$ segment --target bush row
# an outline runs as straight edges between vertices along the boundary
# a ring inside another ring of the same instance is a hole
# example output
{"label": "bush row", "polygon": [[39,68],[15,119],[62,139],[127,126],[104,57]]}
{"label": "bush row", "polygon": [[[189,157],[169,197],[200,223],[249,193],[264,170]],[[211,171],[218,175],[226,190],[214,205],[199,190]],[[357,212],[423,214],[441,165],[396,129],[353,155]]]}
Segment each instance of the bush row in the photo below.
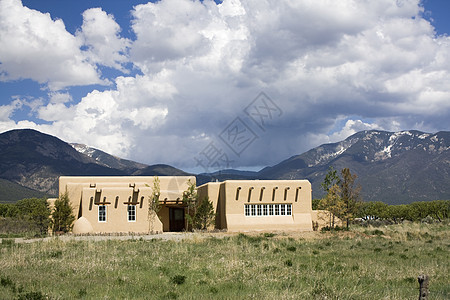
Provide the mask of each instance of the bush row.
{"label": "bush row", "polygon": [[357,214],[356,216],[366,221],[375,220],[386,220],[395,223],[399,223],[406,220],[411,221],[442,221],[449,218],[450,214],[450,200],[435,200],[437,201],[415,202],[410,204],[394,205],[389,205],[382,202],[365,202],[361,203]]}

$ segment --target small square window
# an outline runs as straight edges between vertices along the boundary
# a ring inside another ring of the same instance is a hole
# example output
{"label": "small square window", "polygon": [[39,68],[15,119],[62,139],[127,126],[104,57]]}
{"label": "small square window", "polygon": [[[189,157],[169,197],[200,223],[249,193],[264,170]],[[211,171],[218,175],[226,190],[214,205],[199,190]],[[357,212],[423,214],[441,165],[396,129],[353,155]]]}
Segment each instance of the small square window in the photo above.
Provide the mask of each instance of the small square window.
{"label": "small square window", "polygon": [[128,205],[128,210],[127,208],[128,214],[128,221],[131,222],[135,222],[136,220],[136,206],[134,205]]}
{"label": "small square window", "polygon": [[106,222],[106,205],[99,205],[98,208],[98,222]]}

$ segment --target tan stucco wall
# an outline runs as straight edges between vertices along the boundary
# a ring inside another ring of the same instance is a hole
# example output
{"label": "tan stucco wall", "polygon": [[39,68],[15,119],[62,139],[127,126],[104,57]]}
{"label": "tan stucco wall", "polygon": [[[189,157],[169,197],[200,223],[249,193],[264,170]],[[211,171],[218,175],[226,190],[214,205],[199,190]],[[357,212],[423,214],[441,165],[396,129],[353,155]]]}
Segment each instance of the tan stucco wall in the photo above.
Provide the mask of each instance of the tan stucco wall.
{"label": "tan stucco wall", "polygon": [[[59,189],[61,194],[67,191],[76,219],[83,217],[91,224],[93,233],[111,233],[124,232],[147,233],[151,231],[160,232],[164,230],[168,231],[168,214],[165,213],[165,205],[161,208],[159,218],[149,218],[155,222],[149,223],[148,201],[152,193],[153,184],[155,177],[151,176],[103,177],[69,177],[61,176],[59,182]],[[178,199],[182,199],[183,191],[187,190],[189,181],[195,184],[195,176],[159,176],[161,197],[160,198],[160,203],[175,201]],[[139,202],[136,206],[136,221],[128,221],[127,202]],[[106,222],[99,222],[98,217],[98,206],[97,201],[106,203]],[[83,225],[79,228],[86,228],[87,221],[83,220]]]}
{"label": "tan stucco wall", "polygon": [[[208,195],[210,199],[218,199],[214,206],[217,212],[216,227],[220,229],[228,229],[228,231],[263,230],[304,230],[308,231],[312,230],[311,205],[311,186],[308,180],[229,180],[219,183],[208,183],[198,187],[199,195]],[[245,216],[244,211],[245,204],[292,204],[292,215],[288,216]]]}
{"label": "tan stucco wall", "polygon": [[[195,184],[195,176],[159,176],[160,186],[160,202],[162,206],[156,218],[149,218],[148,212],[149,198],[151,196],[155,177],[151,176],[103,177],[70,177],[62,176],[59,182],[60,193],[67,192],[77,220],[74,227],[74,233],[107,233],[130,232],[141,233],[169,231],[169,207],[182,207],[183,192],[189,188],[188,181]],[[324,219],[324,216],[311,209],[311,184],[306,180],[228,180],[223,182],[210,182],[197,188],[199,199],[209,198],[212,203],[216,213],[216,228],[231,231],[264,230],[299,230],[308,231],[312,230],[312,222]],[[246,204],[290,204],[292,208],[292,215],[245,216],[244,209]],[[127,205],[130,201],[136,204],[136,221],[128,222]],[[98,222],[98,202],[106,204],[106,222]],[[154,221],[151,225],[149,219]]]}

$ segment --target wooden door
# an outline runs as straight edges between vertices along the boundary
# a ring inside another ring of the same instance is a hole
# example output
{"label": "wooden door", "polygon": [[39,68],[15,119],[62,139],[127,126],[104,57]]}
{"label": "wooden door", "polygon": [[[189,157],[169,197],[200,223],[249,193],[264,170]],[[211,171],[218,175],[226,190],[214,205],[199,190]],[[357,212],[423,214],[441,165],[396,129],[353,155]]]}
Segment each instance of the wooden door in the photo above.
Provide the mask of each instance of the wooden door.
{"label": "wooden door", "polygon": [[173,232],[177,232],[182,231],[185,229],[185,213],[184,208],[170,207],[169,210],[169,230]]}

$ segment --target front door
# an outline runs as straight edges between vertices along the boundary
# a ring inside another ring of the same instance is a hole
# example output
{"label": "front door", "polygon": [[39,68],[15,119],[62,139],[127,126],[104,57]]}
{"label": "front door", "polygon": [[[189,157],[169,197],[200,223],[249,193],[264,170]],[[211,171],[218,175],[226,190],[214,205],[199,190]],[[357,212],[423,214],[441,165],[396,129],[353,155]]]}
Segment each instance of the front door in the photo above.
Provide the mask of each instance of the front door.
{"label": "front door", "polygon": [[185,213],[184,208],[180,208],[170,207],[169,210],[169,230],[173,232],[183,231],[185,228]]}

